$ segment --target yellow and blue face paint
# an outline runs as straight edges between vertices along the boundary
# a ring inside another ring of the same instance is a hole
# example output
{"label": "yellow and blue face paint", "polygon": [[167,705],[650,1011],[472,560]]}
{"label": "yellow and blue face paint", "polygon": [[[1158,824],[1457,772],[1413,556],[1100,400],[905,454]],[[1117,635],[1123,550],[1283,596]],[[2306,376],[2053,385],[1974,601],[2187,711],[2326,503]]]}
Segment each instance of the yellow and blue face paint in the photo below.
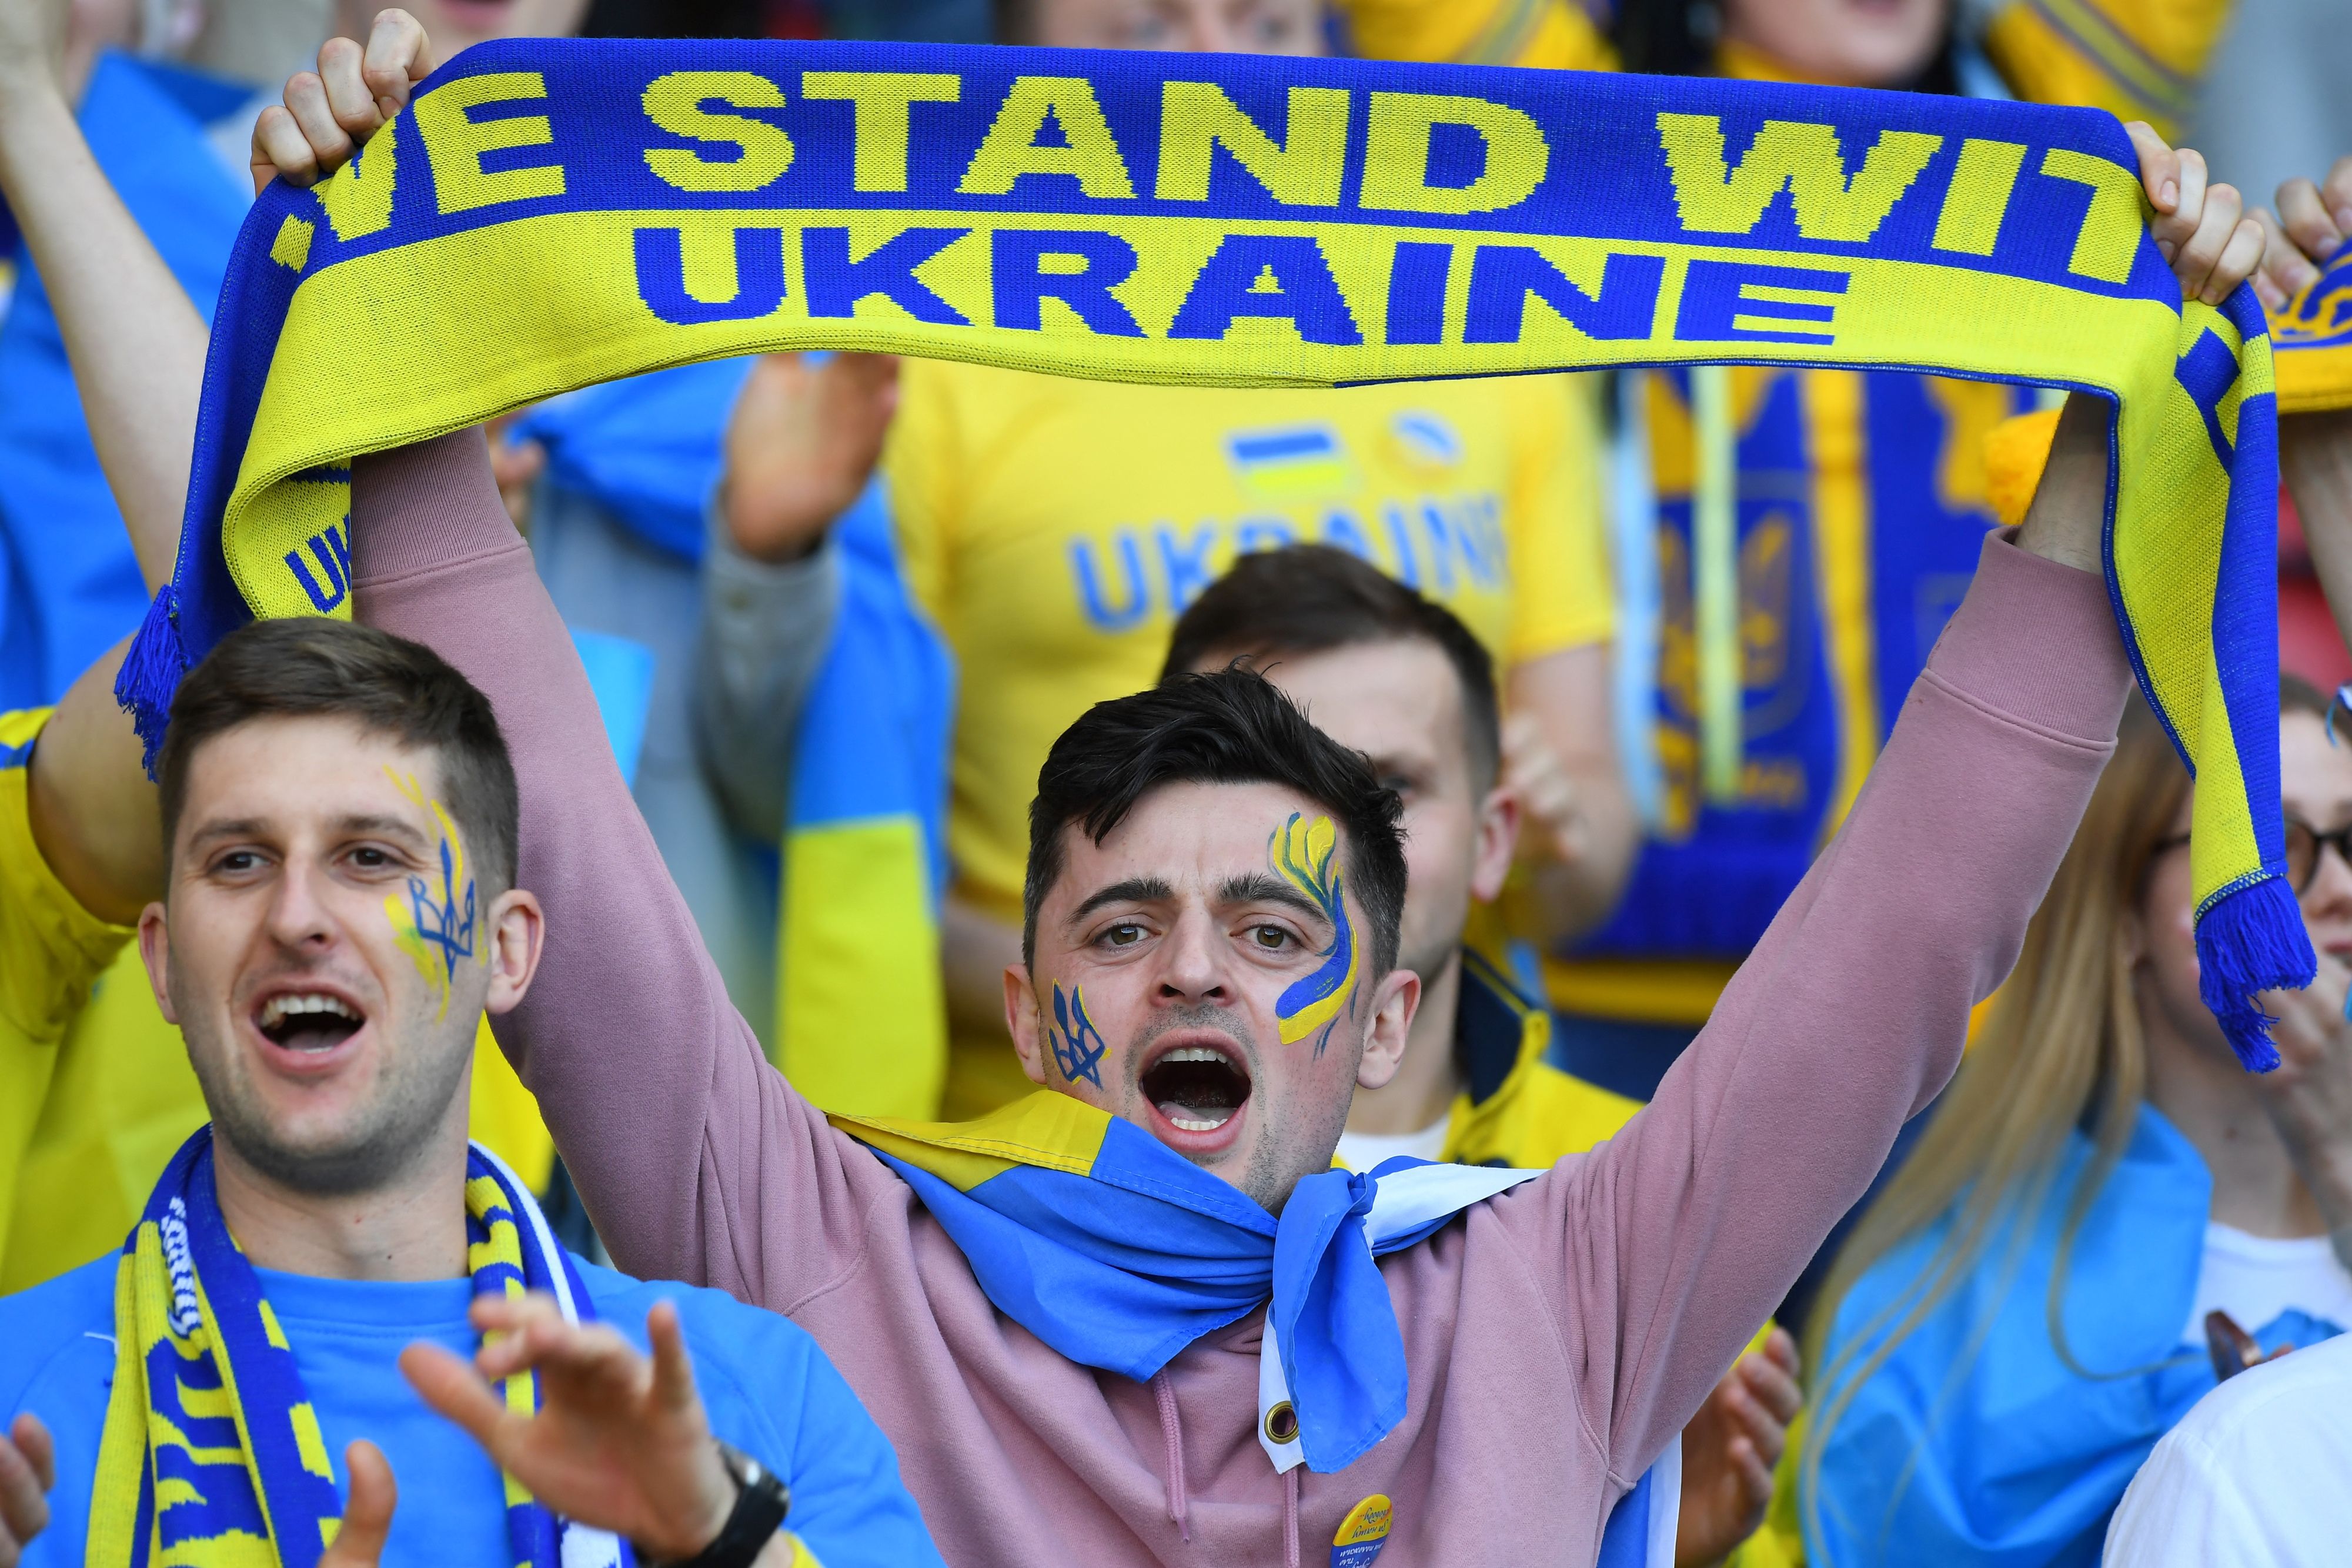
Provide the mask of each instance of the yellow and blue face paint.
{"label": "yellow and blue face paint", "polygon": [[1107,1042],[1087,1016],[1081,988],[1075,987],[1066,1001],[1058,981],[1054,987],[1053,1004],[1057,1029],[1048,1036],[1055,1061],[1067,1083],[1084,1078],[1097,1089],[1103,1088],[1098,1067],[1107,1051]]}
{"label": "yellow and blue face paint", "polygon": [[385,770],[404,797],[429,811],[437,827],[436,852],[439,873],[438,898],[428,877],[410,875],[403,895],[388,896],[383,904],[400,948],[409,956],[439,999],[436,1018],[446,1018],[458,960],[475,956],[476,885],[465,861],[461,835],[440,801],[427,798],[417,779]]}
{"label": "yellow and blue face paint", "polygon": [[1334,939],[1318,956],[1326,961],[1315,971],[1285,989],[1276,1006],[1280,1040],[1286,1045],[1316,1034],[1315,1054],[1319,1058],[1340,1015],[1351,1013],[1361,963],[1344,901],[1343,880],[1336,865],[1337,830],[1327,816],[1308,821],[1295,812],[1269,840],[1268,857],[1274,870],[1317,905],[1333,925]]}

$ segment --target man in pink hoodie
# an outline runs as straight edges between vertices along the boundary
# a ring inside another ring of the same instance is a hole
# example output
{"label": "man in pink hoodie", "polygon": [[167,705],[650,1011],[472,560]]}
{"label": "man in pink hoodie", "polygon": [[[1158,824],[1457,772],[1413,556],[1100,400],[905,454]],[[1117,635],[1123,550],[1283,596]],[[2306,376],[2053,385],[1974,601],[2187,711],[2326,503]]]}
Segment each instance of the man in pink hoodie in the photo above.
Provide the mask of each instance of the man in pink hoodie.
{"label": "man in pink hoodie", "polygon": [[[2016,538],[1996,537],[1857,805],[1648,1107],[1614,1140],[1459,1212],[1376,1265],[1402,1344],[1402,1408],[1370,1446],[1328,1471],[1268,1459],[1298,1427],[1262,1406],[1263,1303],[1173,1347],[1147,1380],[1090,1366],[1023,1326],[1054,1312],[992,1293],[945,1218],[958,1211],[795,1095],[732,1009],[609,756],[583,674],[500,506],[479,435],[460,434],[355,463],[352,534],[358,610],[373,624],[430,643],[494,698],[523,796],[520,873],[550,915],[542,981],[499,1029],[617,1260],[633,1270],[709,1282],[788,1315],[814,1333],[886,1431],[944,1555],[958,1564],[1363,1563],[1385,1542],[1391,1563],[1592,1563],[1611,1509],[1667,1446],[1958,1060],[1969,1009],[2003,977],[2110,747],[2130,677],[2098,567],[2106,455],[2103,405],[2078,400],[2064,417],[2042,488]],[[1265,1227],[1325,1175],[1351,1094],[1393,1071],[1419,983],[1394,968],[1393,825],[1328,753],[1276,768],[1254,754],[1223,765],[1203,715],[1144,710],[1150,694],[1099,709],[1057,748],[1032,845],[1028,960],[1006,972],[1007,1015],[1032,1079],[1229,1184]],[[2141,170],[2174,266],[2192,287],[2231,286],[2252,266],[2231,193],[2147,137]],[[365,83],[327,83],[343,125],[303,128],[320,153],[406,91],[411,60],[379,26]],[[1283,870],[1296,818],[1311,863],[1340,868],[1316,899]],[[966,1139],[967,1164],[986,1166],[986,1140]]]}

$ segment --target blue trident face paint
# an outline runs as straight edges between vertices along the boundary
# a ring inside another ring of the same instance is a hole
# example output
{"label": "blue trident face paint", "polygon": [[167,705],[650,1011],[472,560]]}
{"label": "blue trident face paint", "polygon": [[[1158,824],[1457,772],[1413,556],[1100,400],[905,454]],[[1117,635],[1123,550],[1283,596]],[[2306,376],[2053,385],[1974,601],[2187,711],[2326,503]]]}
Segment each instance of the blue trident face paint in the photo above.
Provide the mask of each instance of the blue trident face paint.
{"label": "blue trident face paint", "polygon": [[387,897],[383,905],[398,943],[431,987],[438,1001],[437,1018],[446,1018],[458,962],[475,956],[476,884],[466,864],[462,839],[441,802],[428,799],[418,781],[386,769],[387,775],[409,800],[429,810],[439,830],[436,849],[438,877],[407,877],[404,896]]}
{"label": "blue trident face paint", "polygon": [[1344,902],[1342,879],[1336,864],[1337,831],[1328,816],[1307,821],[1297,812],[1270,839],[1268,855],[1272,869],[1318,906],[1335,927],[1332,944],[1318,955],[1325,960],[1316,971],[1288,987],[1277,999],[1276,1009],[1281,1042],[1287,1044],[1318,1033],[1315,1051],[1319,1057],[1339,1018],[1351,1012],[1360,974],[1360,956]]}
{"label": "blue trident face paint", "polygon": [[1066,1002],[1059,983],[1055,984],[1052,1000],[1057,1027],[1049,1036],[1054,1060],[1067,1082],[1074,1082],[1082,1077],[1099,1090],[1102,1086],[1098,1067],[1108,1045],[1087,1014],[1081,988],[1075,988]]}

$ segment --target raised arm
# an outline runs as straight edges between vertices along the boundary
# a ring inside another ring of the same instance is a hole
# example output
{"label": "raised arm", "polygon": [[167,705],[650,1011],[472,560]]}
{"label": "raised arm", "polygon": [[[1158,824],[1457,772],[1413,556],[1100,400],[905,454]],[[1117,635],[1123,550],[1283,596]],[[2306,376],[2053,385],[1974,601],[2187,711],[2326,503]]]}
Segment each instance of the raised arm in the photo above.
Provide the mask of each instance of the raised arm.
{"label": "raised arm", "polygon": [[[548,917],[548,947],[529,998],[493,1028],[538,1102],[597,1228],[625,1270],[711,1284],[773,1304],[777,1281],[823,1277],[830,1236],[855,1233],[841,1151],[821,1115],[790,1092],[734,1008],[614,761],[583,669],[502,503],[478,430],[355,462],[351,528],[356,612],[364,622],[432,645],[491,697],[515,763],[522,804],[519,883],[537,894]],[[882,1168],[853,1153],[870,1177]]]}
{"label": "raised arm", "polygon": [[[1958,1066],[1969,1010],[2005,977],[2111,749],[2131,677],[2100,568],[2110,418],[2106,403],[2079,393],[2068,402],[2038,494],[2016,538],[1990,538],[1976,580],[1913,691],[1855,808],[1735,977],[1707,1025],[1624,1134],[1498,1207],[1538,1269],[1555,1269],[1564,1353],[1586,1377],[1586,1405],[1614,1475],[1630,1482],[1684,1425],[1882,1163],[1902,1124],[1929,1103]],[[2147,136],[2142,162],[2160,239],[2188,292],[2218,300],[2248,274],[2260,249],[2226,187],[2202,189],[2201,167]]]}
{"label": "raised arm", "polygon": [[189,476],[207,333],[194,307],[102,174],[75,120],[55,70],[66,6],[43,0],[0,0],[0,188],[51,297],[94,445],[126,522],[141,570],[152,591],[172,571]]}
{"label": "raised arm", "polygon": [[[502,503],[481,432],[474,429],[353,463],[351,526],[355,612],[365,622],[431,645],[491,697],[516,767],[522,805],[518,883],[540,897],[550,937],[530,997],[495,1025],[501,1044],[535,1095],[599,1231],[625,1269],[714,1285],[768,1304],[827,1275],[836,1238],[855,1239],[863,1197],[850,1191],[843,1143],[767,1064],[754,1034],[735,1010],[615,765],[584,671]],[[383,13],[365,51],[346,39],[321,51],[320,76],[289,83],[286,109],[257,128],[256,158],[289,178],[314,179],[340,165],[418,76],[427,40],[404,13]],[[850,1149],[857,1179],[889,1183],[879,1164]]]}
{"label": "raised arm", "polygon": [[698,744],[734,827],[750,836],[772,842],[782,835],[793,743],[802,706],[830,643],[842,591],[841,562],[827,536],[868,486],[896,405],[898,366],[895,357],[848,353],[818,356],[767,355],[755,364],[729,419],[723,476],[714,503],[694,702]]}
{"label": "raised arm", "polygon": [[[55,70],[66,6],[43,0],[0,0],[0,188],[51,297],[94,444],[126,524],[141,571],[152,591],[171,574],[190,465],[207,332],[191,303],[102,174],[77,124]],[[29,769],[27,804],[34,840],[61,883],[90,913],[115,924],[130,924],[162,884],[162,847],[152,791],[141,767],[141,747],[110,690],[124,648],[118,644],[75,681],[40,736]]]}

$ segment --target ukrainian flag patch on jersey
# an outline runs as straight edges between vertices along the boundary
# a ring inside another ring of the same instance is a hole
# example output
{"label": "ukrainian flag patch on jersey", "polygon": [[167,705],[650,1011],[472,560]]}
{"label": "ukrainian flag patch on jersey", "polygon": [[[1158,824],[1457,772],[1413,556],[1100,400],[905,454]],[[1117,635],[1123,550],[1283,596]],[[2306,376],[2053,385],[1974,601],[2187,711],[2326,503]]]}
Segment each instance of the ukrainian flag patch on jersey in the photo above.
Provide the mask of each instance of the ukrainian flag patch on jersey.
{"label": "ukrainian flag patch on jersey", "polygon": [[1354,487],[1357,476],[1343,444],[1330,427],[1318,424],[1274,430],[1234,433],[1227,437],[1228,456],[1242,486],[1266,500],[1284,501],[1342,493]]}

